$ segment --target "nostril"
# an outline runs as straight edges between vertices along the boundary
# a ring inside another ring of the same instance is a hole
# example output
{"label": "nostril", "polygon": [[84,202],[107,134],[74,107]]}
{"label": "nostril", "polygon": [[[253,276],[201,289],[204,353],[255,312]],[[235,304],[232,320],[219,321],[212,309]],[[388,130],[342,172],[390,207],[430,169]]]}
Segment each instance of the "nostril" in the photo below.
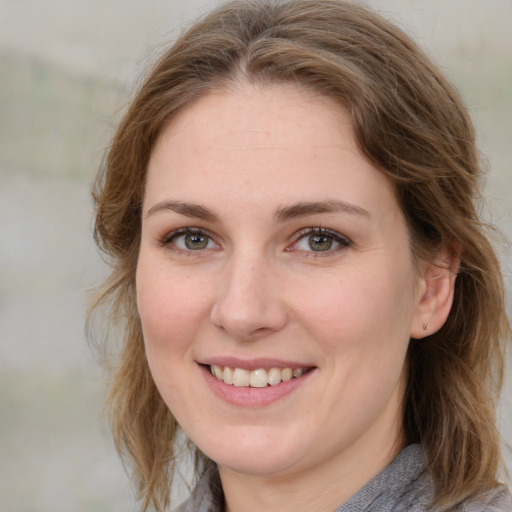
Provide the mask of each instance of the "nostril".
{"label": "nostril", "polygon": [[210,317],[213,324],[218,328],[228,333],[233,337],[239,339],[258,339],[264,337],[280,330],[286,325],[287,320],[287,316],[285,312],[280,310],[279,304],[269,308],[261,307],[257,307],[251,308],[246,305],[241,308],[228,308],[224,307],[214,308]]}

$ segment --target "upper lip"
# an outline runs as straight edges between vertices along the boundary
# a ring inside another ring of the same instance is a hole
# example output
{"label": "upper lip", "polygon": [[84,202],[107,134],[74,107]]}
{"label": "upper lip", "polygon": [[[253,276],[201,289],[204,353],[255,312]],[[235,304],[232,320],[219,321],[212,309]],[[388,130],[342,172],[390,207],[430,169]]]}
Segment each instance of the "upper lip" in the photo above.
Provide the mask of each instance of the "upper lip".
{"label": "upper lip", "polygon": [[294,369],[299,368],[310,368],[316,366],[311,364],[295,361],[270,358],[240,359],[235,357],[222,356],[205,359],[197,362],[200,364],[211,366],[216,365],[222,367],[238,368],[250,371],[263,368],[267,369],[272,368],[290,368]]}

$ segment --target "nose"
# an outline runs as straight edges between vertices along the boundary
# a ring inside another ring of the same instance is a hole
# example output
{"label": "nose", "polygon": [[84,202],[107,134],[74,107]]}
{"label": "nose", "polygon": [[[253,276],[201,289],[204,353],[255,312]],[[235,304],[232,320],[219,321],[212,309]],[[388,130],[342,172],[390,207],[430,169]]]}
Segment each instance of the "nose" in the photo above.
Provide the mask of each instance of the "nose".
{"label": "nose", "polygon": [[225,331],[233,338],[241,341],[258,339],[267,335],[280,331],[286,324],[288,320],[288,315],[285,305],[281,299],[282,295],[281,283],[276,274],[276,269],[272,269],[270,263],[263,258],[246,258],[242,256],[230,262],[229,268],[219,278],[220,285],[210,315],[212,323],[217,327]]}

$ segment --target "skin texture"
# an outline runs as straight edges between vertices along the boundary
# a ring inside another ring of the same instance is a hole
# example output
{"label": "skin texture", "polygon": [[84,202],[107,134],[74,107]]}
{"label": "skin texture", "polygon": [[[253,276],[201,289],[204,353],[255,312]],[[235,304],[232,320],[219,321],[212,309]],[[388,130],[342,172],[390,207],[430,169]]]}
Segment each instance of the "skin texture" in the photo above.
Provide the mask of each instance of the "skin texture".
{"label": "skin texture", "polygon": [[[150,159],[143,209],[141,245],[137,271],[137,300],[150,368],[161,395],[189,437],[207,455],[218,464],[229,510],[325,510],[334,509],[385,467],[402,448],[401,405],[406,377],[405,356],[410,339],[425,336],[424,323],[430,331],[440,328],[450,308],[453,279],[433,265],[422,264],[419,273],[410,251],[406,224],[388,179],[366,161],[355,145],[348,114],[332,100],[286,85],[259,87],[242,84],[236,88],[210,93],[186,108],[163,132]],[[272,365],[312,367],[290,392],[264,405],[237,397],[234,404],[215,393],[203,365],[227,356],[250,368],[256,359],[272,359]],[[329,250],[312,251],[308,229],[329,229],[320,235],[333,242]],[[187,233],[181,229],[201,230],[205,247],[193,250],[186,247]]]}

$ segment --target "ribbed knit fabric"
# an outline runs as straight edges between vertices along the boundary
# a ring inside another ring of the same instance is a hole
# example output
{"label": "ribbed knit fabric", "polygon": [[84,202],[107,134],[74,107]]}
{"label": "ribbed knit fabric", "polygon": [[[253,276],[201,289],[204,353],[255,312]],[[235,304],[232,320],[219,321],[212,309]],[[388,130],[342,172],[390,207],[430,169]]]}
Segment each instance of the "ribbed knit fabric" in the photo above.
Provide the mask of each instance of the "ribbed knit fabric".
{"label": "ribbed knit fabric", "polygon": [[224,501],[220,479],[216,466],[212,463],[202,476],[193,491],[189,499],[176,509],[175,512],[224,512]]}
{"label": "ribbed knit fabric", "polygon": [[[431,478],[425,470],[425,460],[424,453],[420,445],[415,444],[407,447],[400,453],[394,461],[347,501],[333,512],[436,512],[430,506],[433,496],[433,487]],[[215,466],[211,466],[201,478],[189,499],[175,511],[177,512],[223,512],[224,504],[219,476]],[[477,501],[465,502],[451,509],[454,512],[512,512],[512,501],[508,491],[503,487],[490,492],[486,497]]]}

